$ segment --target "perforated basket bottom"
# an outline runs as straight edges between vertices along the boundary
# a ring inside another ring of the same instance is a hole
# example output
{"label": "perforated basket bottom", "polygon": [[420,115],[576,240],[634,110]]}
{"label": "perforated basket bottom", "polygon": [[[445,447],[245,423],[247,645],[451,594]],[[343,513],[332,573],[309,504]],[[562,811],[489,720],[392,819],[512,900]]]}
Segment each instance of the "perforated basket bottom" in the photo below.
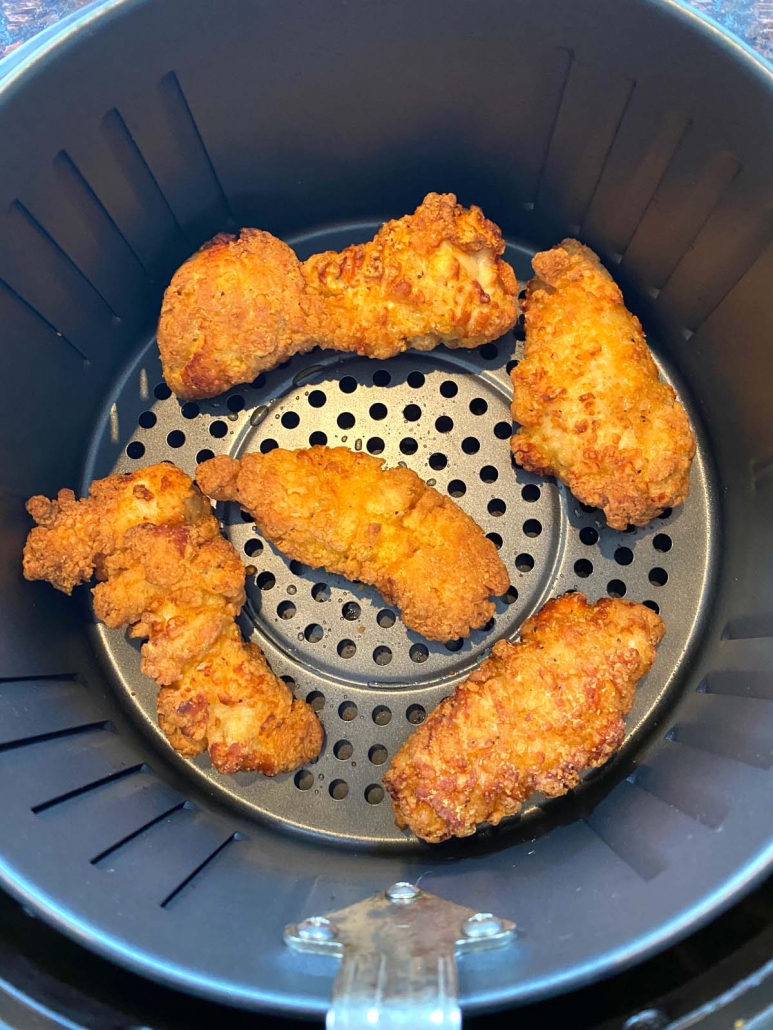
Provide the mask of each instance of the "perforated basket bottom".
{"label": "perforated basket bottom", "polygon": [[[402,626],[399,611],[389,607],[374,589],[289,561],[262,539],[250,518],[235,505],[217,506],[225,532],[249,568],[243,628],[264,650],[274,670],[319,712],[327,737],[319,759],[299,772],[268,779],[257,774],[219,775],[204,754],[187,766],[193,775],[207,779],[215,790],[252,814],[341,841],[404,845],[410,841],[396,828],[380,782],[391,757],[423,717],[481,662],[497,638],[516,638],[520,624],[549,597],[577,588],[593,599],[607,595],[645,602],[662,614],[668,629],[654,668],[640,686],[627,725],[626,750],[635,747],[674,683],[695,636],[712,565],[711,492],[703,447],[698,448],[688,503],[644,528],[619,533],[608,529],[600,512],[580,505],[562,486],[514,468],[510,459],[509,368],[518,344],[513,334],[477,350],[411,353],[384,363],[325,351],[302,356],[221,398],[181,406],[163,383],[155,343],[151,343],[119,383],[93,445],[85,479],[168,459],[192,474],[198,461],[212,455],[326,444],[377,454],[389,466],[405,464],[468,511],[497,545],[511,575],[511,588],[497,603],[492,622],[463,641],[431,642]],[[121,633],[98,626],[94,632],[120,692],[164,750],[170,749],[156,725],[154,684],[139,672],[139,648]],[[551,804],[536,797],[519,818],[530,823],[549,818]],[[509,254],[518,271],[524,266],[523,251]],[[332,241],[316,238],[317,246],[340,245],[340,232]],[[666,368],[661,373],[685,396]]]}

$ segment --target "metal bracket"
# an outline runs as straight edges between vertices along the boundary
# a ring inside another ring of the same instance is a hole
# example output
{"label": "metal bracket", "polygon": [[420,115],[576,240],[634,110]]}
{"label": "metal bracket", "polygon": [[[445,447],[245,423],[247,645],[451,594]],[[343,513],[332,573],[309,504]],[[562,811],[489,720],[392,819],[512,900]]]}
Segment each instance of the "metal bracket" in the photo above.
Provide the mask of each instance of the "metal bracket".
{"label": "metal bracket", "polygon": [[410,883],[400,882],[380,893],[341,910],[286,926],[283,939],[295,951],[339,956],[343,959],[334,984],[326,1025],[329,1030],[423,1030],[456,1030],[462,1025],[459,1005],[456,956],[467,952],[505,946],[515,938],[515,923],[461,906],[425,892]]}

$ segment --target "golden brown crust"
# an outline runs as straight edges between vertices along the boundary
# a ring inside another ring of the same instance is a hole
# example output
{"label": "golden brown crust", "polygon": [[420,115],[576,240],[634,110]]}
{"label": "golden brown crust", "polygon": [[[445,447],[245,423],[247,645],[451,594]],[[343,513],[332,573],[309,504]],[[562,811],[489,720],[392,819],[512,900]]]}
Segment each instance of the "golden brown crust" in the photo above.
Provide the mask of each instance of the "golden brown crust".
{"label": "golden brown crust", "polygon": [[522,627],[520,643],[496,642],[491,656],[450,697],[440,703],[394,757],[383,783],[391,795],[397,824],[430,843],[471,835],[483,821],[495,825],[515,812],[535,790],[556,797],[577,785],[581,771],[603,765],[624,739],[623,718],[631,708],[638,680],[652,667],[656,646],[665,632],[662,620],[645,606],[606,598],[592,605],[578,592],[550,601]]}
{"label": "golden brown crust", "polygon": [[126,475],[115,475],[93,482],[89,497],[77,502],[71,490],[60,491],[57,502],[38,496],[28,501],[28,509],[39,525],[29,533],[22,566],[27,580],[44,579],[66,593],[95,574],[100,581],[93,589],[95,614],[110,627],[130,626],[130,636],[144,639],[141,669],[161,686],[157,703],[160,724],[176,751],[189,758],[207,748],[218,771],[259,770],[269,775],[295,768],[317,755],[322,745],[322,729],[310,706],[293,698],[289,688],[271,672],[260,649],[243,641],[234,620],[244,602],[244,568],[234,548],[222,536],[211,508],[187,475],[166,462]]}
{"label": "golden brown crust", "polygon": [[199,464],[195,477],[205,494],[220,500],[235,500],[253,515],[262,533],[290,558],[374,585],[388,601],[401,609],[404,624],[431,639],[448,641],[467,635],[471,629],[485,625],[495,611],[489,596],[503,594],[509,586],[508,574],[494,547],[477,524],[454,502],[438,493],[407,468],[384,469],[382,460],[343,448],[312,447],[306,450],[291,451],[275,449],[266,454],[246,454],[240,461],[222,456]]}
{"label": "golden brown crust", "polygon": [[511,267],[500,258],[505,246],[500,230],[475,207],[463,209],[452,194],[429,194],[414,214],[386,223],[371,242],[313,256],[302,264],[288,246],[264,231],[244,228],[238,236],[219,235],[179,268],[165,294],[157,334],[166,381],[179,397],[189,399],[212,396],[317,345],[383,359],[413,347],[427,351],[442,342],[451,347],[474,347],[497,338],[510,329],[516,320],[516,282]]}
{"label": "golden brown crust", "polygon": [[688,496],[690,468],[696,444],[686,413],[671,387],[661,382],[638,319],[626,310],[621,292],[594,253],[574,240],[564,240],[559,246],[535,256],[533,264],[537,276],[529,284],[524,306],[526,333],[524,358],[511,374],[514,391],[512,414],[521,427],[510,441],[516,461],[526,469],[562,479],[581,502],[604,509],[610,528],[625,529],[628,524],[644,525],[667,508],[681,504]]}

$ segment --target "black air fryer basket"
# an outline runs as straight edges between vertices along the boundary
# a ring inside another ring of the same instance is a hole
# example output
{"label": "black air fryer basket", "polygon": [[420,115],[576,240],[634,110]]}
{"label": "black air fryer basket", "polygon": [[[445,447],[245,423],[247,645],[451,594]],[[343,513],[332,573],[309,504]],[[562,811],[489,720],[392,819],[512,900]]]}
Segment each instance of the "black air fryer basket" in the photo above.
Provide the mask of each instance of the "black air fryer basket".
{"label": "black air fryer basket", "polygon": [[[773,761],[773,406],[771,399],[773,328],[773,76],[742,46],[672,0],[426,0],[185,0],[112,0],[66,25],[40,50],[16,60],[0,81],[0,434],[2,519],[0,577],[0,879],[26,905],[91,948],[149,977],[231,1004],[301,1013],[325,1011],[337,965],[325,955],[294,953],[282,941],[285,924],[340,909],[404,880],[457,904],[516,922],[518,937],[505,947],[460,959],[460,1002],[470,1010],[534,1000],[602,977],[667,945],[715,915],[764,876],[773,860],[770,769]],[[597,249],[644,324],[660,368],[689,409],[700,440],[689,501],[645,528],[619,534],[555,483],[512,468],[508,371],[522,344],[516,333],[474,351],[410,353],[385,363],[319,350],[218,398],[181,407],[162,380],[154,334],[162,292],[179,263],[216,232],[257,225],[287,240],[301,256],[369,239],[381,221],[412,211],[428,191],[451,191],[501,225],[519,281],[529,278],[531,255],[570,234]],[[406,629],[375,591],[283,559],[235,506],[220,506],[225,531],[251,569],[243,625],[299,697],[311,699],[327,730],[320,759],[296,774],[220,776],[204,757],[187,763],[172,752],[155,724],[155,685],[140,675],[137,646],[94,621],[85,589],[70,599],[20,577],[27,497],[169,458],[190,473],[204,455],[328,442],[403,462],[469,511],[500,548],[513,582],[490,625],[462,642],[430,643]],[[423,716],[547,598],[569,589],[648,602],[668,626],[655,667],[639,688],[623,750],[568,798],[529,802],[519,817],[462,842],[430,848],[397,832],[380,781],[392,755]]]}

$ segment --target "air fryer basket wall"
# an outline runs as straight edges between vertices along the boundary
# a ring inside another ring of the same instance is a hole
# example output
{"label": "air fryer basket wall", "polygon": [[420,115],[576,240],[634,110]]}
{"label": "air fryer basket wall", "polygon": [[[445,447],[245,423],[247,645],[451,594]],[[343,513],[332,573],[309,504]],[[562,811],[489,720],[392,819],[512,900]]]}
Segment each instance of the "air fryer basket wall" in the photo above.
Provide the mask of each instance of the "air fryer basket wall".
{"label": "air fryer basket wall", "polygon": [[[284,953],[280,932],[288,920],[346,905],[397,880],[410,879],[451,900],[513,919],[522,931],[514,948],[464,959],[461,1001],[471,1008],[536,997],[605,974],[688,931],[764,874],[771,861],[770,773],[773,732],[771,525],[773,409],[769,403],[771,239],[773,85],[769,71],[707,23],[666,1],[426,2],[136,2],[121,0],[93,11],[0,82],[0,283],[2,511],[0,617],[0,782],[4,811],[0,869],[5,885],[65,931],[147,975],[240,1004],[322,1011],[334,970],[327,959]],[[718,570],[701,645],[681,674],[674,701],[630,762],[562,811],[553,830],[526,844],[515,828],[444,850],[352,851],[279,829],[219,803],[118,701],[90,632],[87,604],[21,581],[18,558],[28,525],[22,502],[29,494],[82,484],[84,471],[99,464],[93,427],[111,425],[114,462],[136,430],[108,407],[153,332],[161,293],[177,263],[215,231],[254,224],[291,239],[317,226],[366,224],[410,211],[429,190],[454,190],[464,203],[477,203],[526,251],[578,234],[603,255],[666,361],[686,383],[715,465]]]}

